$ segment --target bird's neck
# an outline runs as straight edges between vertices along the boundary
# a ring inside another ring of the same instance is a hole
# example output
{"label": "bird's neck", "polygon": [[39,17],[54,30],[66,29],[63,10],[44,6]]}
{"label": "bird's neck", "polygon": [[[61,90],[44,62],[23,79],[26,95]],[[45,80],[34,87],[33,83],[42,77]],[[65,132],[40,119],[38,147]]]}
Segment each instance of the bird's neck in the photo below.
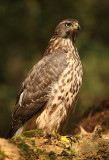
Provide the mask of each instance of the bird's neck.
{"label": "bird's neck", "polygon": [[50,40],[47,48],[46,49],[45,53],[43,54],[46,55],[51,54],[55,54],[57,52],[69,53],[76,58],[77,57],[79,56],[77,50],[76,46],[75,45],[75,39],[72,39],[72,37],[70,38],[65,38],[59,37],[54,35]]}

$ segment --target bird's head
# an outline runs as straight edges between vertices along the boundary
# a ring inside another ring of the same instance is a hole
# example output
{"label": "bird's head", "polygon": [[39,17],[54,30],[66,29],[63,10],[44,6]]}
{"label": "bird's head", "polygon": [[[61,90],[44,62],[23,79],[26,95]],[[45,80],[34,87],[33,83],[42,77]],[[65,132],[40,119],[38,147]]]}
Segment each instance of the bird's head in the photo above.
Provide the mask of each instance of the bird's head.
{"label": "bird's head", "polygon": [[77,20],[70,18],[71,19],[66,19],[60,22],[57,26],[55,30],[55,35],[56,33],[59,37],[66,38],[72,38],[73,34],[74,36],[76,32],[76,35],[79,29],[80,31],[80,26]]}

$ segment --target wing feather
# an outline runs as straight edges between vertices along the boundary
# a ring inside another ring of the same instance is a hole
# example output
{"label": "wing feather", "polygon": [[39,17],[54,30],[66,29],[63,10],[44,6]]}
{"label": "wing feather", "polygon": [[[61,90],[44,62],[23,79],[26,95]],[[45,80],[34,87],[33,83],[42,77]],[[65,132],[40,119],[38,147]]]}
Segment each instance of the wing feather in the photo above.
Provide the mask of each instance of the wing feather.
{"label": "wing feather", "polygon": [[49,100],[48,93],[50,91],[52,84],[54,84],[57,80],[58,82],[59,77],[64,70],[68,64],[67,63],[67,57],[65,52],[64,51],[62,52],[58,52],[54,54],[50,54],[45,56],[32,68],[28,74],[26,79],[25,80],[22,84],[22,86],[18,95],[18,97],[15,105],[13,114],[12,119],[12,124],[7,134],[6,138],[10,138],[13,137],[20,127],[21,128],[25,121],[29,119],[37,113],[48,101]]}
{"label": "wing feather", "polygon": [[15,106],[13,114],[13,118],[22,120],[22,122],[30,118],[40,110],[43,105],[45,105],[49,98],[48,95],[48,93],[52,85],[52,83],[56,82],[61,74],[64,70],[67,65],[67,57],[65,53],[63,52],[56,52],[58,53],[48,55],[44,57],[32,68],[28,74],[27,78],[25,80],[22,85],[22,88],[20,92],[19,97]]}

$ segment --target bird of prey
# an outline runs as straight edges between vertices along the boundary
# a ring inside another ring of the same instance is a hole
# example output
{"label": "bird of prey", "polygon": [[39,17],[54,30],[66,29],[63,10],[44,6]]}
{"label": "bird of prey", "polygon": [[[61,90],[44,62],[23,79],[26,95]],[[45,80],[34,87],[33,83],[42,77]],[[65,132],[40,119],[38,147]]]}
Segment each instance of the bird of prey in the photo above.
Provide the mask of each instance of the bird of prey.
{"label": "bird of prey", "polygon": [[54,34],[50,40],[44,54],[43,58],[31,69],[26,78],[22,84],[14,109],[12,117],[12,124],[8,133],[7,138],[10,138],[18,135],[25,131],[38,128],[42,128],[49,133],[51,132],[60,133],[63,129],[69,117],[70,113],[74,110],[76,101],[82,82],[82,77],[83,73],[80,59],[75,43],[78,31],[80,30],[80,26],[77,20],[70,18],[62,21],[56,26]]}

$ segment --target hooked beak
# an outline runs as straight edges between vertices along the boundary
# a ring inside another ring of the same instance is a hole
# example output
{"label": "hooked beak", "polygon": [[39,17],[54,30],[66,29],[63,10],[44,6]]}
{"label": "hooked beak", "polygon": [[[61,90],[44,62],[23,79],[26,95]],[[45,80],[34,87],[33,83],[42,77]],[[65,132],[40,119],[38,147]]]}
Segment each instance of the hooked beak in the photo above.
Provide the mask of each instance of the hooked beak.
{"label": "hooked beak", "polygon": [[72,28],[72,30],[80,30],[81,28],[79,24],[78,23],[77,21]]}

